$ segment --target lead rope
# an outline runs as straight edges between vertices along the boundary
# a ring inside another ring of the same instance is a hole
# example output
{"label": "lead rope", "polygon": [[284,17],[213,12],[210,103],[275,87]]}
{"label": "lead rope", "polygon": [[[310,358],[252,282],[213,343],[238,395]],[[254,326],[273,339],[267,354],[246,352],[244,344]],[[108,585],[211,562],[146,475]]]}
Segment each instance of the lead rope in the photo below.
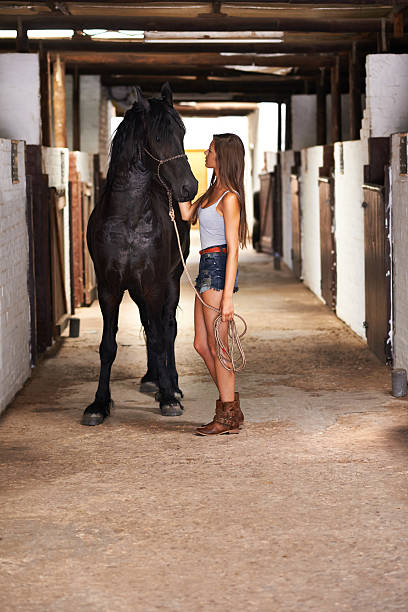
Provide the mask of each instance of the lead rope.
{"label": "lead rope", "polygon": [[[171,191],[163,180],[160,175],[160,168],[163,163],[187,156],[183,153],[164,160],[161,160],[155,157],[144,147],[144,151],[154,160],[158,163],[157,172],[157,176],[167,193],[169,209],[169,216],[174,226],[179,250],[185,273],[199,301],[206,307],[218,313],[218,315],[214,321],[214,333],[216,342],[217,354],[219,361],[226,370],[236,372],[242,371],[247,363],[241,341],[247,330],[247,325],[243,317],[234,312],[234,315],[243,323],[244,328],[241,334],[239,334],[234,319],[228,321],[227,346],[223,343],[220,333],[220,326],[222,322],[222,318],[220,310],[204,302],[195,287],[187,268],[183,254],[178,230],[175,218],[174,208],[172,202],[173,199]],[[235,361],[234,354],[235,348],[238,352],[238,359]]]}

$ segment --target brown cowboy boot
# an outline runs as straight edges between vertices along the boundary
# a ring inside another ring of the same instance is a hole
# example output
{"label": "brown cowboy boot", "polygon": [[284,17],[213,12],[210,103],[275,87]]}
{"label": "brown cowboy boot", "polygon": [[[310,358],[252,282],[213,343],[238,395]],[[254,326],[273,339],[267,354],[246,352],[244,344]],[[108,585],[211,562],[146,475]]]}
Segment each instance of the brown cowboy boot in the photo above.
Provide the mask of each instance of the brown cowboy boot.
{"label": "brown cowboy boot", "polygon": [[[242,427],[244,420],[244,415],[240,407],[239,400],[240,400],[239,396],[239,392],[234,392],[234,397],[235,401],[238,401],[239,409],[239,420],[240,428]],[[214,423],[216,417],[214,416],[212,421],[208,423],[203,425],[202,427],[206,427]],[[221,400],[219,397],[216,401],[216,409],[217,411],[217,407],[221,404]]]}
{"label": "brown cowboy boot", "polygon": [[202,427],[196,429],[196,433],[203,436],[208,435],[237,434],[239,433],[239,419],[240,411],[239,400],[235,400],[231,402],[222,402],[220,401],[216,408],[216,413],[214,421],[206,426]]}

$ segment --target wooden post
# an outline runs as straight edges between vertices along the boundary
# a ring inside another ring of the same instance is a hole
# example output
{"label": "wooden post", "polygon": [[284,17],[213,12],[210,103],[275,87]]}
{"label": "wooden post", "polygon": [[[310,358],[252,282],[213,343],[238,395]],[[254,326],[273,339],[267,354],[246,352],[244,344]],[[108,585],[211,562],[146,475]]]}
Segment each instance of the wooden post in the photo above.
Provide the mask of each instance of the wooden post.
{"label": "wooden post", "polygon": [[80,80],[78,70],[76,66],[73,77],[73,151],[80,151]]}
{"label": "wooden post", "polygon": [[404,34],[404,12],[405,11],[401,10],[400,11],[394,14],[394,33],[393,31],[394,38],[403,38]]}
{"label": "wooden post", "polygon": [[41,115],[41,142],[43,146],[52,146],[51,102],[51,89],[50,62],[49,53],[45,51],[43,47],[41,46],[39,54],[40,80],[40,93]]}
{"label": "wooden post", "polygon": [[29,51],[29,42],[27,34],[27,28],[22,22],[19,18],[17,24],[17,29],[16,48],[17,52],[28,53]]}
{"label": "wooden post", "polygon": [[341,100],[339,78],[339,57],[337,56],[335,65],[331,69],[331,142],[333,143],[341,140]]}
{"label": "wooden post", "polygon": [[278,115],[277,136],[277,150],[278,152],[282,150],[282,105],[279,101],[278,106]]}
{"label": "wooden post", "polygon": [[326,102],[325,79],[325,68],[321,68],[321,73],[317,83],[316,94],[317,92],[317,106],[316,129],[316,145],[325,145],[327,136],[326,131]]}
{"label": "wooden post", "polygon": [[292,150],[292,124],[291,101],[291,97],[289,96],[286,101],[286,115],[285,119],[286,123],[285,132],[285,150]]}
{"label": "wooden post", "polygon": [[349,97],[350,119],[350,140],[358,140],[360,136],[360,132],[362,116],[361,93],[361,83],[359,59],[356,50],[356,44],[354,41],[352,51],[349,55]]}
{"label": "wooden post", "polygon": [[53,100],[54,122],[54,146],[59,147],[67,147],[66,115],[66,102],[65,79],[65,63],[60,59],[60,55],[58,53],[53,64]]}

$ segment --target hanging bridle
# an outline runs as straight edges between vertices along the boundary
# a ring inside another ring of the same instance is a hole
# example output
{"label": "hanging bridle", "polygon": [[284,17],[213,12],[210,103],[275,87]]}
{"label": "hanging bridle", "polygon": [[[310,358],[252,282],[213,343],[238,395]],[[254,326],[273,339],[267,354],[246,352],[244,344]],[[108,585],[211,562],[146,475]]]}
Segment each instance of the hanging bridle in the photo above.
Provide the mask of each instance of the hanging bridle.
{"label": "hanging bridle", "polygon": [[[174,225],[180,254],[184,269],[190,283],[199,301],[206,307],[218,313],[218,315],[214,321],[214,333],[216,341],[217,352],[218,358],[223,367],[229,371],[239,372],[245,367],[246,361],[241,341],[247,330],[247,325],[243,317],[234,312],[234,316],[240,319],[244,326],[243,332],[239,335],[234,319],[228,321],[228,336],[231,340],[231,349],[222,342],[220,335],[219,328],[222,322],[222,318],[220,310],[204,302],[200,295],[196,289],[189,273],[184,258],[174,212],[172,191],[165,182],[160,175],[160,169],[163,164],[180,158],[187,158],[186,154],[179,154],[163,160],[157,158],[144,146],[144,151],[155,161],[158,163],[156,175],[158,179],[163,186],[167,194],[169,209],[169,216]],[[235,365],[234,356],[234,345],[236,345],[239,353],[238,361],[238,365]],[[230,362],[231,367],[227,367]]]}

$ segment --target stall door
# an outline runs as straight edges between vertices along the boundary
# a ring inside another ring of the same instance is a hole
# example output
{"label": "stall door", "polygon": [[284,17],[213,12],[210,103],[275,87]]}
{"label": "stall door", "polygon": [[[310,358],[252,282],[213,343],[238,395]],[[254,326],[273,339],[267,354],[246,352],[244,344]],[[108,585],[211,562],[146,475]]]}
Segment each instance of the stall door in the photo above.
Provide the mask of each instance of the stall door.
{"label": "stall door", "polygon": [[388,230],[388,217],[386,213],[386,207],[383,187],[371,185],[364,185],[363,189],[364,227],[365,257],[365,298],[366,318],[365,322],[367,342],[369,347],[381,361],[385,362],[389,360],[390,356],[387,349],[387,340],[390,330],[390,293],[391,289],[390,282],[390,262],[387,238]]}
{"label": "stall door", "polygon": [[336,275],[336,248],[334,228],[334,182],[333,178],[319,177],[320,222],[321,265],[321,286],[322,296],[328,307],[334,311],[336,310],[336,288],[337,284]]}
{"label": "stall door", "polygon": [[292,174],[290,180],[291,197],[292,207],[292,268],[296,278],[301,279],[302,271],[301,246],[301,208],[300,204],[299,181],[298,175]]}
{"label": "stall door", "polygon": [[260,245],[261,251],[272,254],[274,252],[273,245],[273,203],[274,181],[274,173],[266,173],[261,175],[260,176],[260,198],[259,202],[260,206]]}
{"label": "stall door", "polygon": [[63,211],[66,205],[65,191],[60,194],[54,187],[49,190],[50,195],[49,199],[50,207],[50,228],[51,250],[51,278],[52,296],[53,316],[54,336],[60,335],[63,330],[66,326],[69,318],[65,286],[64,259],[64,228]]}

